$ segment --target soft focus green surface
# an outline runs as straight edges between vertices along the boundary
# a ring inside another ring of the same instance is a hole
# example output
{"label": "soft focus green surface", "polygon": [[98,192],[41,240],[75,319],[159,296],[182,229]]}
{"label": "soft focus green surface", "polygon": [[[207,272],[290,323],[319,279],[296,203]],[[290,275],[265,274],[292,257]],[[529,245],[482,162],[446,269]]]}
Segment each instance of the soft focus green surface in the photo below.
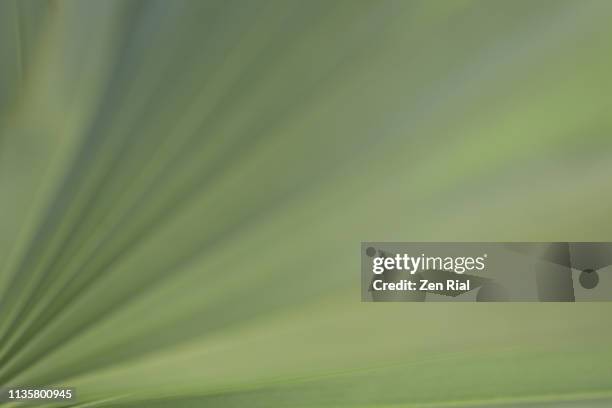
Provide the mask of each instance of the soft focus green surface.
{"label": "soft focus green surface", "polygon": [[192,1],[0,0],[0,386],[76,386],[80,406],[203,407],[569,407],[609,407],[612,403],[611,304],[360,304],[360,241],[551,241],[612,240],[610,221],[612,128],[612,1],[392,1],[330,0]]}

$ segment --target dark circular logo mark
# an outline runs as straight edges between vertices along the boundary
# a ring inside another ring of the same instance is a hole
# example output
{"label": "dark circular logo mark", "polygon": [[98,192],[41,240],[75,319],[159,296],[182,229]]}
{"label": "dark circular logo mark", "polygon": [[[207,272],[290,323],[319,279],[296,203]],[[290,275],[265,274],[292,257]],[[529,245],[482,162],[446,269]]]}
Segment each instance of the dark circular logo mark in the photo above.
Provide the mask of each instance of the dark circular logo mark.
{"label": "dark circular logo mark", "polygon": [[591,269],[585,269],[580,275],[579,280],[582,287],[586,289],[592,289],[596,287],[599,281],[599,277],[596,271]]}
{"label": "dark circular logo mark", "polygon": [[366,250],[366,255],[370,257],[374,257],[376,254],[376,249],[372,247],[368,247]]}

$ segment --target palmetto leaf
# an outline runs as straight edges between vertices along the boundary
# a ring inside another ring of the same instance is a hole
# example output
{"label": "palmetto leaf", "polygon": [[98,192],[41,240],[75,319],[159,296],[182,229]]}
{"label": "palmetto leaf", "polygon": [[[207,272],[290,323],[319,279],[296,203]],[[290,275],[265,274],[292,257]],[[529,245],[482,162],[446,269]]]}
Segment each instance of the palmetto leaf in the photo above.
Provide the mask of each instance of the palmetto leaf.
{"label": "palmetto leaf", "polygon": [[605,1],[308,1],[87,0],[1,1],[0,11],[0,386],[75,386],[78,406],[350,407],[609,406],[611,395],[609,304],[556,305],[502,304],[485,307],[477,304],[360,304],[358,247],[361,241],[480,240],[509,241],[609,241],[610,112],[612,4]]}

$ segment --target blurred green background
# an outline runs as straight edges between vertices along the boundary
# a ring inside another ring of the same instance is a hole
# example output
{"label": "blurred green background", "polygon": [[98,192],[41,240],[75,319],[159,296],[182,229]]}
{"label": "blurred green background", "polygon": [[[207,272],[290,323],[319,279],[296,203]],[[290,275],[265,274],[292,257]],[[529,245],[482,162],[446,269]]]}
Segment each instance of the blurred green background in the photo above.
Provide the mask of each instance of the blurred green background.
{"label": "blurred green background", "polygon": [[76,386],[79,406],[137,407],[608,407],[612,405],[612,304],[558,304],[360,303],[360,241],[611,241],[612,120],[612,2],[607,0],[471,1],[254,0],[192,1],[0,0],[0,386]]}

